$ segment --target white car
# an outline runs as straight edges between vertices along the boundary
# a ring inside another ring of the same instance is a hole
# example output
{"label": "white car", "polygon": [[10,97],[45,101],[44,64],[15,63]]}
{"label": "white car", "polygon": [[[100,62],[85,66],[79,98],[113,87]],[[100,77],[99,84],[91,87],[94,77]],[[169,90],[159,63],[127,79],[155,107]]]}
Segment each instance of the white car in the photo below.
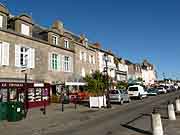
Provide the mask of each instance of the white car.
{"label": "white car", "polygon": [[159,87],[157,88],[158,92],[158,93],[162,94],[166,94],[167,92],[167,90],[163,87]]}
{"label": "white car", "polygon": [[132,85],[134,86],[129,86],[128,89],[128,93],[130,97],[136,97],[140,99],[145,98],[143,97],[147,97],[147,92],[145,92],[144,88],[142,86],[138,85]]}
{"label": "white car", "polygon": [[126,90],[110,90],[110,95],[109,93],[110,98],[110,102],[114,102],[122,104],[125,102],[130,102],[131,100],[129,97],[129,96]]}

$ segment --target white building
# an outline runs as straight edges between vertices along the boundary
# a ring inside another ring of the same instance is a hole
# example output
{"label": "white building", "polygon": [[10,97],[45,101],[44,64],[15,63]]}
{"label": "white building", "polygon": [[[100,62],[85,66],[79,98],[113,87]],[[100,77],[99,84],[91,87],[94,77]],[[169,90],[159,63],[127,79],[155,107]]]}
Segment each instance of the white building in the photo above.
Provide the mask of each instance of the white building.
{"label": "white building", "polygon": [[117,69],[116,72],[117,81],[127,81],[128,77],[127,79],[128,71],[128,65],[126,65],[124,60],[120,60],[118,63]]}
{"label": "white building", "polygon": [[145,85],[150,85],[154,84],[155,80],[157,79],[156,76],[156,72],[154,66],[151,64],[146,60],[144,60],[142,64],[142,78],[143,80]]}
{"label": "white building", "polygon": [[113,54],[109,53],[111,52],[107,52],[105,51],[101,50],[97,53],[99,53],[98,57],[99,55],[99,71],[103,73],[105,71],[106,65],[105,58],[104,54],[107,54],[108,58],[107,66],[108,68],[108,75],[112,78],[114,79],[116,74],[115,75],[116,71],[116,66],[114,62],[114,58]]}

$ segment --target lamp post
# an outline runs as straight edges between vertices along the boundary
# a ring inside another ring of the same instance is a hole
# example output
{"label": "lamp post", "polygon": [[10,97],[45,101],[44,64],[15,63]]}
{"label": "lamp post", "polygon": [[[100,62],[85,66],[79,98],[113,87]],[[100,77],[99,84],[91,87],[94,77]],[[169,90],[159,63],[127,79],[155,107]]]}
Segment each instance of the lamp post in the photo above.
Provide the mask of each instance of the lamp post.
{"label": "lamp post", "polygon": [[25,96],[24,103],[25,101],[24,105],[25,113],[25,117],[26,117],[28,110],[28,95],[27,82],[27,69],[22,69],[21,72],[24,72],[24,84],[25,82],[24,87],[24,89],[25,93],[24,91]]}
{"label": "lamp post", "polygon": [[107,108],[111,108],[110,98],[109,93],[109,81],[108,68],[108,56],[105,52],[104,56],[105,64],[105,70],[104,70],[106,73],[106,81],[107,95],[106,93],[107,101]]}

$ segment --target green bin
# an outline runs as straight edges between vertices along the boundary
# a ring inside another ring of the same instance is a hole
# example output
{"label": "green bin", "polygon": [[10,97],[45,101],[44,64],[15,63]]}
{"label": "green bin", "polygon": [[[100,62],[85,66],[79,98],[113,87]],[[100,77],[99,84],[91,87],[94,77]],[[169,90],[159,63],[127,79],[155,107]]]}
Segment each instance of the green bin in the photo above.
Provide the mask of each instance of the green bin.
{"label": "green bin", "polygon": [[21,102],[8,102],[8,107],[7,120],[10,122],[14,122],[22,120],[24,116],[24,104]]}
{"label": "green bin", "polygon": [[7,120],[8,106],[7,102],[0,102],[0,121],[5,120]]}

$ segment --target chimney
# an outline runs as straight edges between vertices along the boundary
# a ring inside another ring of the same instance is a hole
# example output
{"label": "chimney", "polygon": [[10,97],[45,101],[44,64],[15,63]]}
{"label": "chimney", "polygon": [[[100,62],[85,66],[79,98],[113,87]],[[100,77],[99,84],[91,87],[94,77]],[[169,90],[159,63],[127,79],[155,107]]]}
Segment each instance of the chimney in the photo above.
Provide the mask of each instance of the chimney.
{"label": "chimney", "polygon": [[94,42],[94,47],[98,48],[99,50],[101,48],[101,44],[97,42],[95,44]]}

